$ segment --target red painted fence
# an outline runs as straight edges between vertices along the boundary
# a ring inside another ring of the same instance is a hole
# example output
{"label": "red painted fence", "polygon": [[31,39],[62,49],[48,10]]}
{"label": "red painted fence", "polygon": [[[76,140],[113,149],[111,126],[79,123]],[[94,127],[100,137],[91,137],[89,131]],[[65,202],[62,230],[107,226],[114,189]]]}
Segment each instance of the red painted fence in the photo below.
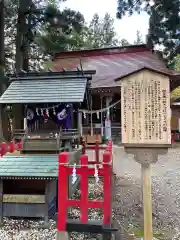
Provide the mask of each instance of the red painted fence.
{"label": "red painted fence", "polygon": [[8,144],[4,142],[1,143],[0,149],[0,153],[1,157],[3,156],[8,152],[12,153],[13,152],[17,150],[21,150],[22,148],[22,143],[20,140],[17,144],[13,141],[12,141]]}
{"label": "red painted fence", "polygon": [[99,208],[103,209],[103,220],[104,224],[110,224],[111,216],[111,188],[112,166],[112,155],[110,151],[111,147],[109,143],[106,150],[103,154],[103,158],[102,167],[98,169],[98,176],[103,177],[103,191],[104,199],[100,201],[101,200],[88,200],[88,176],[94,175],[94,168],[89,168],[88,156],[82,155],[80,159],[81,165],[76,168],[76,174],[80,175],[80,181],[81,199],[79,200],[68,199],[68,175],[72,174],[73,170],[73,166],[68,165],[69,153],[64,152],[59,155],[58,186],[58,222],[57,227],[58,231],[66,231],[67,211],[69,207],[80,207],[81,215],[80,220],[82,224],[87,223],[88,219],[88,208]]}
{"label": "red painted fence", "polygon": [[99,141],[97,139],[95,142],[95,145],[89,146],[91,145],[87,145],[85,141],[82,142],[82,154],[86,154],[86,150],[91,150],[95,151],[95,161],[88,161],[88,164],[99,164],[100,162],[100,151],[103,150],[110,151],[112,154],[112,140],[110,140],[108,141],[106,146],[104,146],[100,145]]}

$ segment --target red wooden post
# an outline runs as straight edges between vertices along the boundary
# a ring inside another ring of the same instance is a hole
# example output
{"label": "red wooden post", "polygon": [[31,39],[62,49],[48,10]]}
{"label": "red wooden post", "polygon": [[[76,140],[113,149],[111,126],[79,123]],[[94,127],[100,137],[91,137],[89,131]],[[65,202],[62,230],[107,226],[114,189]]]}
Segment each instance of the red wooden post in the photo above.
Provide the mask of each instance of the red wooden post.
{"label": "red wooden post", "polygon": [[87,223],[88,219],[88,156],[86,155],[82,155],[80,161],[81,159],[81,178],[80,182],[81,198],[81,223]]}
{"label": "red wooden post", "polygon": [[22,148],[22,141],[20,139],[17,144],[17,150],[21,150]]}
{"label": "red wooden post", "polygon": [[174,144],[175,140],[174,134],[172,132],[171,137],[171,144]]}
{"label": "red wooden post", "polygon": [[11,141],[9,145],[9,152],[12,153],[15,151],[15,142],[13,141]]}
{"label": "red wooden post", "polygon": [[95,142],[95,160],[96,164],[99,164],[99,151],[100,149],[99,142],[97,139]]}
{"label": "red wooden post", "polygon": [[66,231],[66,224],[67,210],[67,206],[68,188],[68,181],[67,166],[65,166],[68,162],[68,158],[69,156],[67,152],[62,152],[64,153],[59,154],[59,158],[58,175],[58,220],[57,227],[58,231]]}
{"label": "red wooden post", "polygon": [[110,164],[111,164],[111,153],[107,152],[104,152],[103,155],[103,159],[104,177],[103,187],[104,195],[104,224],[110,224],[111,218],[111,182],[112,172],[112,168]]}
{"label": "red wooden post", "polygon": [[80,182],[81,198],[80,200],[68,199],[68,174],[72,174],[73,168],[65,165],[68,163],[68,153],[61,153],[59,156],[58,182],[58,221],[57,228],[59,232],[66,232],[66,227],[67,207],[80,207],[81,211],[81,215],[80,222],[83,224],[87,223],[88,219],[88,208],[99,208],[104,209],[104,224],[110,224],[111,220],[111,187],[112,167],[111,163],[112,159],[112,154],[106,151],[103,155],[103,167],[98,169],[98,176],[104,177],[103,188],[104,193],[104,197],[103,201],[101,200],[88,200],[88,175],[94,175],[94,168],[88,168],[88,158],[85,154],[81,156],[81,167],[76,168],[76,174],[81,175]]}
{"label": "red wooden post", "polygon": [[7,151],[7,144],[4,142],[2,142],[1,147],[1,156],[5,155]]}
{"label": "red wooden post", "polygon": [[86,152],[86,145],[85,140],[82,140],[82,154],[85,154]]}

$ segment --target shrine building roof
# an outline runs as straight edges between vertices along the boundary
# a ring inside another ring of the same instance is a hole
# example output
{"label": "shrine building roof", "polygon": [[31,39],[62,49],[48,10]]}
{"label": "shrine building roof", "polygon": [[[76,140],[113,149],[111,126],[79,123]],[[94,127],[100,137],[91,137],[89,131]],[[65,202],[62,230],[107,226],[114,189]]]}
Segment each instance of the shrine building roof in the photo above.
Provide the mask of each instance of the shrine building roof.
{"label": "shrine building roof", "polygon": [[57,178],[58,176],[58,156],[57,154],[45,155],[28,155],[24,154],[15,156],[9,155],[4,155],[0,161],[0,178],[6,179],[9,178],[20,178],[18,179],[27,178],[38,178],[42,179],[51,178]]}
{"label": "shrine building roof", "polygon": [[62,73],[45,73],[47,74],[39,73],[32,73],[24,74],[22,73],[17,76],[15,75],[10,75],[9,78],[11,82],[10,85],[0,98],[0,103],[10,104],[15,103],[65,103],[69,102],[74,103],[83,102],[88,80],[90,78],[93,71],[91,71],[84,73],[74,74],[66,73],[68,72]]}
{"label": "shrine building roof", "polygon": [[120,86],[120,82],[114,80],[120,79],[124,76],[130,74],[139,70],[143,68],[149,68],[160,72],[165,74],[169,76],[171,81],[171,89],[173,89],[180,85],[179,82],[180,74],[173,70],[167,69],[167,62],[161,57],[159,53],[149,48],[145,45],[132,45],[132,46],[97,49],[77,51],[73,51],[57,53],[52,63],[52,67],[53,71],[62,71],[65,67],[65,69],[70,70],[75,69],[81,65],[84,70],[95,69],[96,73],[92,78],[91,85],[92,89],[105,88],[111,88],[115,87]]}

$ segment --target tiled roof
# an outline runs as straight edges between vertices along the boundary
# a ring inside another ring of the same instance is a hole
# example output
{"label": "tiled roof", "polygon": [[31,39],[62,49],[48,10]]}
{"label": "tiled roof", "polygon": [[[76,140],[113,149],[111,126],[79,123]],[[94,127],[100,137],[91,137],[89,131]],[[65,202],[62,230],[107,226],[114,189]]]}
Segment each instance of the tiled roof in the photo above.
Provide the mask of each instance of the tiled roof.
{"label": "tiled roof", "polygon": [[54,103],[59,102],[57,103],[61,103],[73,102],[71,103],[79,102],[83,102],[86,88],[87,78],[59,78],[57,77],[53,79],[49,79],[49,77],[45,77],[41,78],[32,77],[27,79],[21,80],[16,80],[12,82],[8,88],[0,98],[0,103],[49,103],[53,102]]}
{"label": "tiled roof", "polygon": [[42,177],[46,178],[51,177],[57,177],[58,175],[58,155],[22,155],[14,156],[10,155],[6,155],[1,159],[0,160],[0,177]]}
{"label": "tiled roof", "polygon": [[[96,70],[96,74],[92,78],[92,88],[115,87],[120,85],[120,82],[115,82],[114,80],[123,76],[134,72],[145,67],[169,74],[177,74],[170,70],[166,67],[166,63],[156,54],[146,48],[141,47],[137,49],[137,53],[135,48],[123,52],[121,48],[119,51],[114,49],[103,52],[101,50],[97,50],[88,52],[81,51],[75,52],[75,56],[73,58],[73,52],[69,53],[66,58],[66,53],[58,54],[57,55],[54,61],[54,65],[53,70],[56,71],[61,71],[62,68],[69,69],[75,69],[76,67],[80,67],[80,61],[83,70],[88,70],[92,69]],[[63,58],[60,56],[63,55]]]}

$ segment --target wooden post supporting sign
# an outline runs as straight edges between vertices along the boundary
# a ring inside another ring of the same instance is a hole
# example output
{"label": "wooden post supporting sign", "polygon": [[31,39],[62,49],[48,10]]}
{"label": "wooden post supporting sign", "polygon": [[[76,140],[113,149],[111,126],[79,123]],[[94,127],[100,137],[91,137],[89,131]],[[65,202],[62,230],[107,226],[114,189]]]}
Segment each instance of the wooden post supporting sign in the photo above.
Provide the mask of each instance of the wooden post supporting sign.
{"label": "wooden post supporting sign", "polygon": [[152,228],[152,206],[151,189],[151,172],[150,165],[144,166],[143,164],[142,166],[142,171],[143,189],[143,195],[144,213],[144,238],[147,239],[152,240],[153,233]]}

